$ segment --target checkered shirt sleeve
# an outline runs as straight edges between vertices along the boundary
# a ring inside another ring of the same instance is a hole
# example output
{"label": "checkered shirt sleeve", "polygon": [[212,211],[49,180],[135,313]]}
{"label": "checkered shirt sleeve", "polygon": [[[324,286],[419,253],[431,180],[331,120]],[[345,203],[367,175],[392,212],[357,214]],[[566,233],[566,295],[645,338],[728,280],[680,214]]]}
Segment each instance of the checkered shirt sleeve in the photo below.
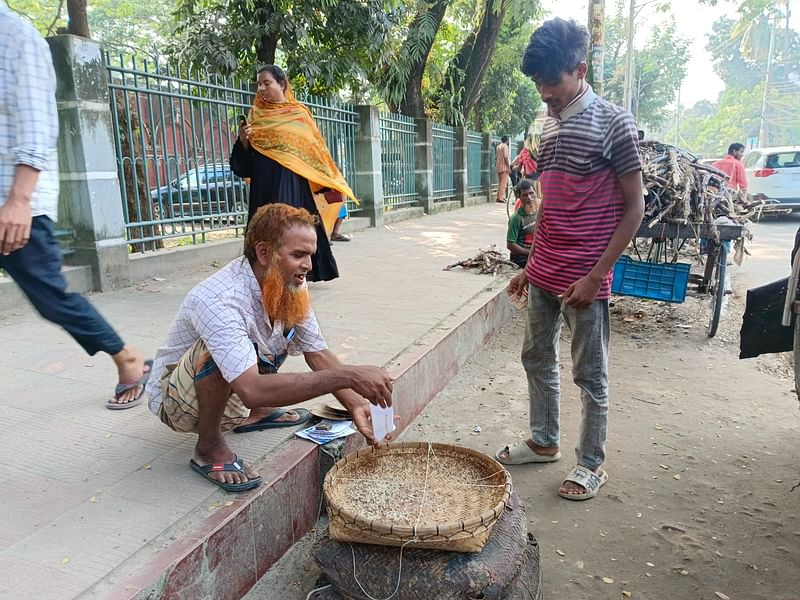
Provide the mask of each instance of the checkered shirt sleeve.
{"label": "checkered shirt sleeve", "polygon": [[[30,166],[41,172],[47,172],[47,205],[54,203],[57,197],[57,183],[48,180],[57,178],[57,154],[58,120],[55,96],[55,77],[50,50],[46,42],[32,26],[0,3],[0,204],[5,202],[13,181],[15,167],[20,164]],[[32,206],[36,214],[37,206]]]}

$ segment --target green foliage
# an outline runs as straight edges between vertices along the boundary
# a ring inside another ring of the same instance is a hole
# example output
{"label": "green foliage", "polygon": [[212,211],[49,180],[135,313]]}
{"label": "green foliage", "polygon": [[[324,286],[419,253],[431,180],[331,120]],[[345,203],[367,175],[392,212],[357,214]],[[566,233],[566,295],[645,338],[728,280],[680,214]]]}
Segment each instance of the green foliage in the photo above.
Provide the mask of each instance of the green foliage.
{"label": "green foliage", "polygon": [[753,86],[764,80],[763,66],[747,60],[743,57],[740,47],[740,40],[735,39],[732,34],[735,21],[726,17],[722,17],[713,23],[706,47],[711,54],[715,73],[729,86],[740,89]]}
{"label": "green foliage", "polygon": [[[674,21],[670,16],[662,25],[654,28],[644,49],[635,50],[632,111],[638,122],[650,129],[658,128],[669,116],[669,105],[675,100],[682,81],[686,74],[686,65],[689,59],[689,41],[678,34]],[[626,41],[627,18],[622,12],[622,4],[618,3],[615,16],[606,19],[604,74],[604,96],[613,103],[622,105],[627,54]]]}
{"label": "green foliage", "polygon": [[[100,42],[104,49],[114,52],[121,51],[134,54],[144,58],[156,58],[161,55],[169,40],[174,23],[171,15],[175,8],[175,0],[149,0],[145,2],[133,0],[91,0],[87,7],[89,26],[92,38]],[[27,17],[43,35],[54,35],[67,24],[66,2],[59,6],[57,2],[41,0],[10,1],[9,6]]]}
{"label": "green foliage", "polygon": [[178,25],[170,53],[173,58],[197,68],[225,75],[235,73],[250,80],[258,63],[275,61],[276,53],[300,91],[318,94],[331,94],[343,88],[359,89],[384,61],[389,32],[399,18],[395,3],[384,0],[179,0]]}
{"label": "green foliage", "polygon": [[524,51],[542,13],[539,3],[526,2],[512,5],[499,36],[492,62],[487,73],[479,101],[472,119],[475,128],[479,130],[502,132],[510,135],[523,134],[535,119],[541,107],[541,100],[533,82],[521,73],[520,66]]}
{"label": "green foliage", "polygon": [[[680,125],[679,145],[693,152],[701,154],[706,157],[724,156],[728,146],[734,142],[744,143],[747,139],[758,135],[761,100],[763,93],[763,83],[748,89],[738,90],[732,89],[724,91],[718,103],[709,107],[708,103],[699,103],[692,109],[687,111],[681,116]],[[662,137],[672,143],[674,135],[667,128]],[[709,115],[709,108],[714,111]]]}

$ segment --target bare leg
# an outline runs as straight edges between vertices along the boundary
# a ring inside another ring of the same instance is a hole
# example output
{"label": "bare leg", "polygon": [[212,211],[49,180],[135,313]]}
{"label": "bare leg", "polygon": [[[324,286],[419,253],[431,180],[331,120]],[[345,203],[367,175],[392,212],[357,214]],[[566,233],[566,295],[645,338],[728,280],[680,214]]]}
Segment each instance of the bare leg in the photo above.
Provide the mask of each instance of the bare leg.
{"label": "bare leg", "polygon": [[340,233],[340,228],[342,223],[344,219],[340,217],[336,220],[331,235],[331,241],[350,241],[350,237]]}
{"label": "bare leg", "polygon": [[[231,395],[231,388],[229,383],[225,381],[218,369],[203,377],[195,382],[199,406],[198,439],[194,454],[194,461],[201,466],[212,464],[229,463],[233,461],[235,455],[228,446],[222,434],[220,426],[225,407]],[[209,473],[209,477],[215,480],[226,483],[243,483],[250,479],[258,477],[258,473],[249,465],[243,464],[245,474],[229,471]],[[200,358],[197,373],[201,370],[202,365],[209,359],[210,355],[206,354]]]}
{"label": "bare leg", "polygon": [[[118,383],[132,383],[139,380],[144,374],[144,357],[139,351],[126,346],[119,352],[111,356],[118,370]],[[126,404],[134,400],[141,392],[141,386],[128,390],[119,396],[119,398],[110,400],[110,402],[116,402],[120,404]]]}

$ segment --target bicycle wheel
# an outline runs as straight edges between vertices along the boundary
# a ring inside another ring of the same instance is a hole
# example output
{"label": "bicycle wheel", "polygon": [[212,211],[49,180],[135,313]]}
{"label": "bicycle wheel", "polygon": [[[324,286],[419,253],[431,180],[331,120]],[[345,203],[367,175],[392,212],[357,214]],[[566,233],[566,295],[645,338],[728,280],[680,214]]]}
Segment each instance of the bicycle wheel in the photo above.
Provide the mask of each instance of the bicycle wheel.
{"label": "bicycle wheel", "polygon": [[726,291],[725,281],[727,266],[727,247],[724,242],[716,244],[715,252],[709,248],[708,261],[715,261],[712,267],[713,271],[712,279],[708,283],[711,296],[711,309],[707,332],[708,337],[714,337],[717,332]]}
{"label": "bicycle wheel", "polygon": [[509,184],[506,189],[505,201],[506,211],[509,220],[514,211],[513,206],[515,204],[516,196],[514,192],[514,188]]}

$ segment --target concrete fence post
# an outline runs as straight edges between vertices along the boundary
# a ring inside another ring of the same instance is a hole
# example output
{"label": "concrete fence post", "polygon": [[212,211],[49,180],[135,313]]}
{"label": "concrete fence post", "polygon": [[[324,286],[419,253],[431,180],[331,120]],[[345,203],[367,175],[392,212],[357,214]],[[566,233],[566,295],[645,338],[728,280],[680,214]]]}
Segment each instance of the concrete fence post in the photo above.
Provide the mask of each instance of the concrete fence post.
{"label": "concrete fence post", "polygon": [[107,290],[130,285],[128,250],[121,194],[119,186],[106,72],[99,44],[90,40],[70,35],[59,35],[48,39],[54,64],[57,82],[56,95],[60,130],[58,144],[61,189],[58,209],[69,218],[60,217],[60,221],[69,223],[74,232],[75,262],[92,266],[95,289]]}
{"label": "concrete fence post", "polygon": [[488,202],[492,202],[494,199],[492,191],[491,170],[495,168],[494,161],[494,153],[492,147],[492,137],[490,133],[482,133],[481,158],[481,187]]}
{"label": "concrete fence post", "polygon": [[468,161],[467,130],[465,127],[457,127],[455,130],[455,135],[453,165],[453,170],[455,193],[454,199],[458,201],[462,207],[466,206],[467,191],[468,183]]}
{"label": "concrete fence post", "polygon": [[355,167],[358,191],[363,205],[363,214],[369,217],[373,227],[381,227],[383,223],[383,185],[381,156],[380,115],[379,110],[376,106],[368,105],[356,105],[355,109],[359,119],[355,141]]}
{"label": "concrete fence post", "polygon": [[431,119],[423,118],[416,118],[417,137],[415,144],[415,177],[416,189],[419,205],[423,207],[425,214],[434,214],[433,148],[433,123]]}

